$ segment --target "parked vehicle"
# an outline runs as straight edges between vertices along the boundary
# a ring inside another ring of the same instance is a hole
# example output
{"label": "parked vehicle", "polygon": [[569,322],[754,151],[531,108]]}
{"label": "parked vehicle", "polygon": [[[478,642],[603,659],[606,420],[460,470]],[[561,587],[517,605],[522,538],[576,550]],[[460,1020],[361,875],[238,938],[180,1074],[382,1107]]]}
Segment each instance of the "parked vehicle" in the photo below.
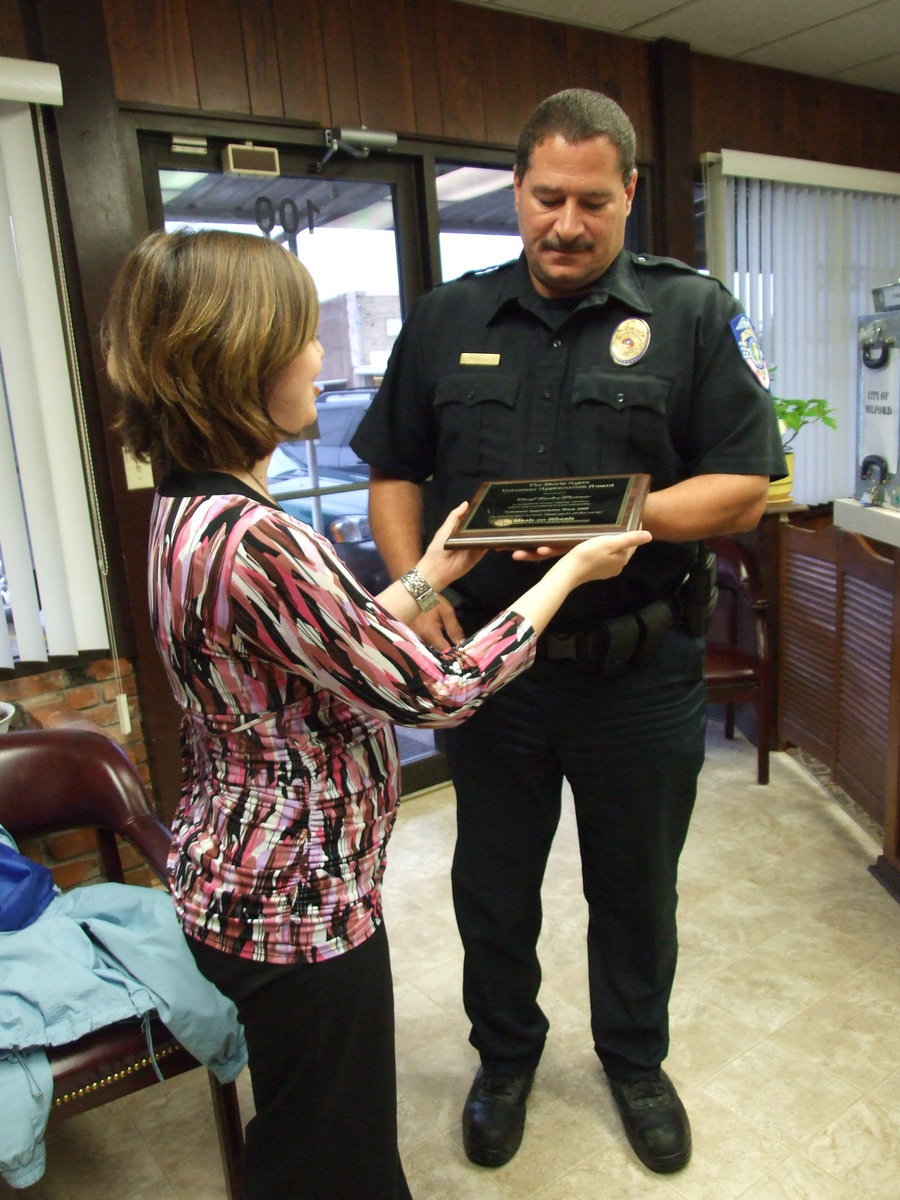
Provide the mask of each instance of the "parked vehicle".
{"label": "parked vehicle", "polygon": [[[369,466],[357,457],[349,443],[377,389],[367,387],[324,391],[317,399],[317,418],[319,437],[314,441],[299,440],[282,443],[275,451],[269,469],[269,484],[272,494],[285,510],[322,532],[333,542],[340,557],[372,593],[382,590],[390,581],[372,537],[367,514]],[[324,494],[309,495],[313,487],[324,490]]]}
{"label": "parked vehicle", "polygon": [[377,593],[387,586],[390,581],[385,567],[372,538],[368,517],[368,489],[365,481],[350,472],[333,472],[318,475],[316,493],[312,495],[314,479],[305,468],[298,465],[283,444],[274,452],[270,465],[268,481],[271,493],[283,509],[326,535],[335,546],[337,553],[370,592]]}
{"label": "parked vehicle", "polygon": [[[350,442],[375,393],[375,387],[323,391],[317,399],[317,418],[319,437],[312,443],[319,470],[326,475],[337,471],[351,472],[355,478],[368,479],[370,474],[369,466],[357,456],[350,446]],[[299,466],[308,471],[310,463],[310,443],[306,441],[285,442],[282,448]]]}

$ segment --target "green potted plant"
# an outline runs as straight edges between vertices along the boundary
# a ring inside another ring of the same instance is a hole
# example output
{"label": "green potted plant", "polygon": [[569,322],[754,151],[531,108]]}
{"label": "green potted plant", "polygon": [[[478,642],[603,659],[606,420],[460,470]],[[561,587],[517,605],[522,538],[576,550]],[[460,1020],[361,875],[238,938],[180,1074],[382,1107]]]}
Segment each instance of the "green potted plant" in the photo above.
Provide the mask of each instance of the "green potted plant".
{"label": "green potted plant", "polygon": [[824,398],[798,399],[772,398],[782,431],[782,442],[784,450],[788,453],[798,432],[807,425],[820,421],[832,429],[836,428],[836,422],[832,414],[834,410]]}
{"label": "green potted plant", "polygon": [[788,466],[787,478],[771,483],[769,489],[769,500],[784,501],[791,499],[794,470],[794,452],[792,448],[796,436],[803,427],[820,421],[834,430],[837,426],[833,416],[834,410],[824,398],[788,399],[772,396],[782,435],[782,443]]}

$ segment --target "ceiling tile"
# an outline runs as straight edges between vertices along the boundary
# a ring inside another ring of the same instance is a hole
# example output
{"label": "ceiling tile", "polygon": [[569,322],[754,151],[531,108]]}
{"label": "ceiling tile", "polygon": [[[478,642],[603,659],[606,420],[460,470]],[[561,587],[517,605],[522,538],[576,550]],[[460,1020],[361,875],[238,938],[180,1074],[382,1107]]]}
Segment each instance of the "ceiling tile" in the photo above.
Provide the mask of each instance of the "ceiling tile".
{"label": "ceiling tile", "polygon": [[885,0],[776,41],[759,45],[737,56],[756,63],[789,70],[829,76],[836,72],[849,69],[900,51],[900,0]]}
{"label": "ceiling tile", "polygon": [[894,92],[900,91],[900,53],[894,53],[864,65],[850,68],[836,72],[834,77],[843,82]]}
{"label": "ceiling tile", "polygon": [[697,51],[729,57],[811,28],[818,29],[836,18],[846,17],[849,11],[871,7],[871,0],[817,0],[816,5],[788,3],[783,0],[757,0],[751,5],[723,4],[718,0],[694,0],[633,28],[636,34],[646,37],[668,37],[686,41]]}

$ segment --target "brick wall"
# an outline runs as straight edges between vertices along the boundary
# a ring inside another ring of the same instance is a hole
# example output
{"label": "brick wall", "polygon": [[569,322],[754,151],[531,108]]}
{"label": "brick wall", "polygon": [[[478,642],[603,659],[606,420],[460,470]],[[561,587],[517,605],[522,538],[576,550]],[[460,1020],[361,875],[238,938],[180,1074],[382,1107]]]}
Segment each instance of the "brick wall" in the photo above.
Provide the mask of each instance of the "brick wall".
{"label": "brick wall", "polygon": [[[117,661],[124,691],[128,699],[132,730],[124,735],[119,727],[116,699],[115,661],[106,658],[83,666],[58,668],[40,674],[26,675],[0,682],[0,699],[16,705],[16,712],[10,730],[67,726],[89,728],[104,733],[123,748],[136,767],[145,784],[150,781],[132,666],[126,659]],[[57,834],[22,844],[19,848],[30,857],[50,868],[58,885],[64,889],[84,883],[98,882],[103,878],[93,834],[86,829]],[[158,882],[130,845],[120,846],[128,883],[151,885]]]}

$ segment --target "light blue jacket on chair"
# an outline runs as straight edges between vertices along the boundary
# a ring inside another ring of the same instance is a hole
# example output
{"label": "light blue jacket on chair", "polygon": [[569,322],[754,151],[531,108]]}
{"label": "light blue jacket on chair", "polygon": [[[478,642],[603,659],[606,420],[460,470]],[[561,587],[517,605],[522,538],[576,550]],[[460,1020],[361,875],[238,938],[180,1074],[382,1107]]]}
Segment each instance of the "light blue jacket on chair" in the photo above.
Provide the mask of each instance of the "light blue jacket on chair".
{"label": "light blue jacket on chair", "polygon": [[[52,1102],[52,1076],[44,1047],[65,1044],[108,1024],[156,1013],[185,1048],[224,1083],[234,1080],[246,1062],[246,1045],[234,1005],[200,974],[185,941],[168,893],[155,889],[103,882],[57,895],[31,924],[11,932],[0,932],[0,1139],[0,1173],[12,1187],[26,1187],[40,1179],[45,1167],[44,1133]],[[10,844],[9,835],[0,826],[0,838]]]}

